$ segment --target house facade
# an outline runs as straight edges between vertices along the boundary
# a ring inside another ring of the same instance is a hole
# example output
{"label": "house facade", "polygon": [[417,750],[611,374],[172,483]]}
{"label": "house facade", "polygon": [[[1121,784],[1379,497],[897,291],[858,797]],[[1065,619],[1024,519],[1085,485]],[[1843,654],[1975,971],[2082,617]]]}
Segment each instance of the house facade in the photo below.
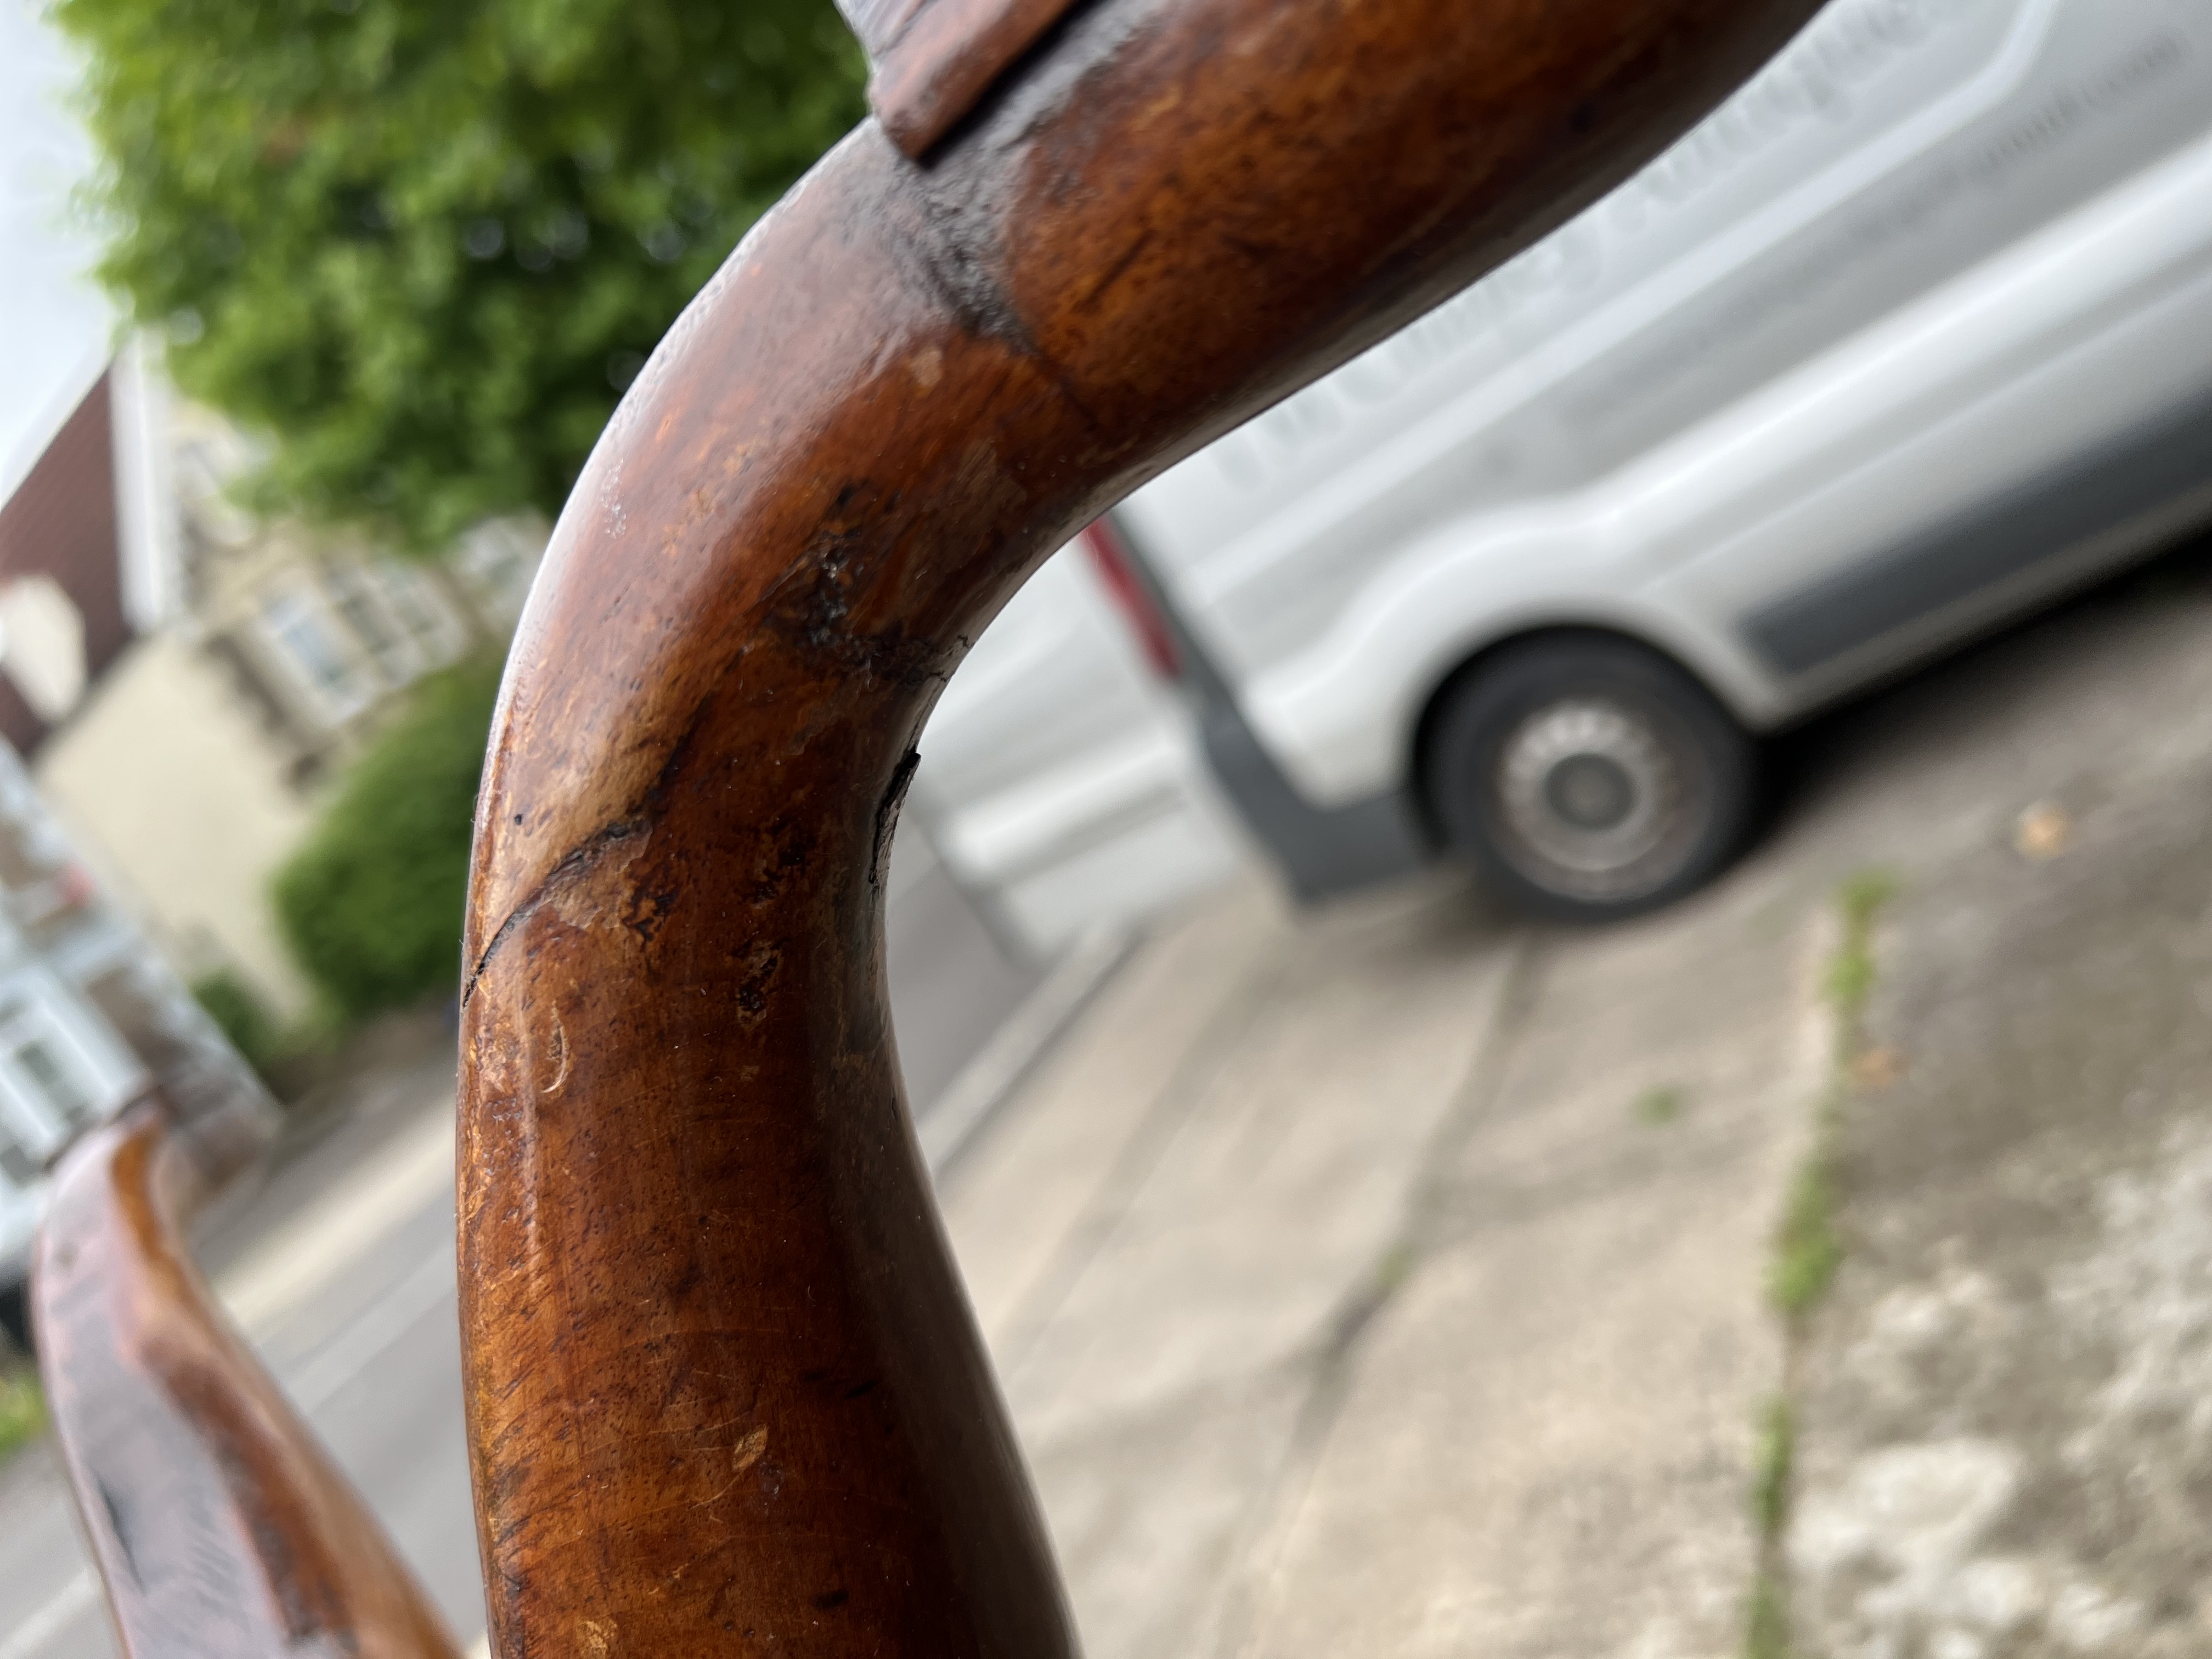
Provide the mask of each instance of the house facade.
{"label": "house facade", "polygon": [[29,1346],[23,1290],[33,1240],[46,1206],[52,1166],[75,1138],[156,1087],[182,1120],[258,1137],[274,1133],[276,1109],[258,1080],[142,931],[107,898],[13,753],[0,745],[0,1333],[18,1347]]}
{"label": "house facade", "polygon": [[255,460],[250,444],[218,416],[176,399],[127,352],[92,386],[0,512],[0,728],[100,877],[188,977],[228,969],[282,1019],[305,1011],[309,992],[278,939],[269,896],[270,878],[309,830],[320,797],[414,680],[479,650],[498,649],[512,630],[543,544],[543,529],[520,521],[483,526],[444,561],[401,559],[356,535],[252,518],[231,504],[228,486]]}

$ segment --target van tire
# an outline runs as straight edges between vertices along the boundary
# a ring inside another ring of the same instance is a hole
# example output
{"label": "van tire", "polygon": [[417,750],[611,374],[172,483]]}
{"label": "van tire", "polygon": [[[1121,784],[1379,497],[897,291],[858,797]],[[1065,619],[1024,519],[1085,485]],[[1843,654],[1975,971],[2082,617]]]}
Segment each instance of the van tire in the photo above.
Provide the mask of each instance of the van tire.
{"label": "van tire", "polygon": [[1692,891],[1720,871],[1742,843],[1753,815],[1757,759],[1753,740],[1696,680],[1657,652],[1615,636],[1584,635],[1541,638],[1501,648],[1445,690],[1429,724],[1421,769],[1428,802],[1443,840],[1519,907],[1556,919],[1598,922],[1653,909]]}

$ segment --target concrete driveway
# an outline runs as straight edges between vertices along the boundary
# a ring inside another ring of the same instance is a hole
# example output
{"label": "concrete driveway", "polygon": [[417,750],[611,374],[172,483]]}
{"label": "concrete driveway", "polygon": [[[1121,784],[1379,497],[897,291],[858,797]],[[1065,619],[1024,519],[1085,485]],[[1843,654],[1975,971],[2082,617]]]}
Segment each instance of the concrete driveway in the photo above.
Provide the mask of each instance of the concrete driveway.
{"label": "concrete driveway", "polygon": [[[1745,1651],[1747,1607],[1764,1582],[1802,1654],[2212,1653],[2191,1585],[2202,1525],[2199,1369],[2212,1365],[2212,1231],[2197,1219],[2212,1128],[2212,1070],[2192,1033],[2212,991],[2212,869],[2199,827],[2212,802],[2212,548],[2179,556],[1780,745],[1786,784],[1771,831],[1737,871],[1688,904],[1627,927],[1582,933],[1518,925],[1444,877],[1306,916],[1252,881],[1155,930],[944,1174],[947,1219],[1047,1504],[1091,1659],[1244,1655],[1713,1656]],[[428,1168],[446,1085],[434,1078],[301,1174],[324,1217],[315,1285],[245,1266],[229,1280],[278,1364],[463,1630],[475,1629],[474,1554],[459,1455],[447,1176]],[[0,1659],[109,1651],[47,1468],[33,1456],[0,1478]],[[1784,1201],[1815,1157],[1833,1173],[1840,1268],[1825,1300],[1785,1322],[1765,1293]],[[1871,937],[1875,988],[1863,1024],[1840,1031],[1822,985],[1842,943],[1837,889],[1877,866],[1899,888]],[[2051,1341],[2078,1362],[2025,1389]]]}
{"label": "concrete driveway", "polygon": [[[1738,870],[1692,902],[1629,926],[1581,933],[1513,924],[1445,878],[1302,917],[1254,883],[1158,931],[941,1187],[950,1226],[1042,1490],[1091,1656],[1717,1656],[1743,1652],[1755,1584],[1771,1605],[1750,1650],[1971,1659],[2005,1652],[2132,1651],[2158,1595],[2107,1585],[2086,1546],[1984,1626],[1928,1613],[1924,1584],[2007,1511],[1943,1486],[1884,1486],[1886,1449],[1996,1432],[1939,1422],[1869,1421],[1824,1378],[1875,1322],[1899,1317],[1871,1236],[1909,1191],[1917,1232],[1970,1266],[1978,1218],[1925,1176],[1927,1147],[1896,1127],[1951,1105],[1924,1091],[1886,1032],[1919,1034],[1948,1009],[1942,1050],[1953,1081],[2002,1047],[2006,1008],[2045,1007],[2014,982],[2028,969],[2002,917],[2060,875],[2101,899],[2100,974],[2140,957],[2170,988],[2160,1008],[2212,1006],[2212,906],[2198,890],[2148,957],[2133,947],[2176,888],[2092,875],[2142,850],[2103,820],[2161,823],[2166,847],[2203,848],[2212,793],[2212,549],[2196,548],[1777,745],[1784,788],[1771,831]],[[2182,1203],[2129,1173],[2212,1145],[2212,1086],[2160,1097],[2181,1127],[2118,1131],[2110,1089],[2079,1086],[2110,1021],[2051,1046],[2035,1114],[1984,1115],[1972,1167],[2002,1162],[2021,1123],[2064,1120],[2108,1182],[2074,1217]],[[1790,1321],[1768,1297],[1777,1230],[1800,1173],[1817,1159],[1842,1291]],[[1875,869],[1899,891],[1872,934],[1873,1029],[1841,1030],[1823,981],[1842,945],[1838,889]],[[1920,1492],[1928,1548],[1889,1551],[1882,1503]],[[1998,1457],[2015,1486],[2059,1450],[2009,1443]],[[2212,1273],[2212,1230],[2200,1222],[2170,1273]],[[2110,1267],[2105,1299],[2157,1296],[2162,1279]],[[2129,1042],[2179,1042],[2173,1014],[2130,1027]],[[2106,1522],[2127,1513],[2125,1469],[2104,1480]],[[2092,1353],[2066,1386],[2093,1389],[2109,1370]],[[2172,1651],[2212,1652],[2207,1621]],[[2193,1495],[2160,1537],[2202,1521]],[[2156,1323],[2104,1307],[2114,1331]]]}

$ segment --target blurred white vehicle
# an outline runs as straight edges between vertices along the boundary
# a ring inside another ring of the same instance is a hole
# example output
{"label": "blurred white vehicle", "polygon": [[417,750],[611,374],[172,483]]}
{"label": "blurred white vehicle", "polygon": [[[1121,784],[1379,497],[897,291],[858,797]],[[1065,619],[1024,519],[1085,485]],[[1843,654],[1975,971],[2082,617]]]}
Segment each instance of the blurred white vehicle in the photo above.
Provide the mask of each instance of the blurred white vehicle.
{"label": "blurred white vehicle", "polygon": [[[1751,807],[1759,734],[1929,656],[2212,519],[2212,4],[2204,0],[1838,0],[1762,75],[1657,162],[1539,245],[1410,328],[1163,476],[1115,512],[1097,550],[1165,643],[1184,711],[1173,717],[1077,698],[1051,652],[1016,637],[1071,593],[1010,610],[954,682],[924,750],[997,746],[1000,767],[938,775],[933,818],[974,890],[1053,894],[1052,922],[1129,902],[1139,835],[1181,849],[1158,863],[1167,885],[1190,876],[1199,808],[1120,830],[1138,773],[1190,803],[1217,791],[1302,894],[1326,894],[1455,852],[1536,907],[1590,916],[1660,903],[1711,874],[1738,845]],[[1124,890],[1083,890],[1085,864],[1112,863]],[[1206,775],[1169,753],[1194,732]]]}
{"label": "blurred white vehicle", "polygon": [[943,694],[927,726],[905,812],[923,829],[946,870],[1018,953],[1046,957],[1097,926],[1127,920],[1214,884],[1236,866],[1234,839],[1212,793],[1186,711],[1164,684],[1176,667],[1163,635],[1145,636],[1116,617],[1099,569],[1073,547],[1054,556],[1022,588],[975,645]]}

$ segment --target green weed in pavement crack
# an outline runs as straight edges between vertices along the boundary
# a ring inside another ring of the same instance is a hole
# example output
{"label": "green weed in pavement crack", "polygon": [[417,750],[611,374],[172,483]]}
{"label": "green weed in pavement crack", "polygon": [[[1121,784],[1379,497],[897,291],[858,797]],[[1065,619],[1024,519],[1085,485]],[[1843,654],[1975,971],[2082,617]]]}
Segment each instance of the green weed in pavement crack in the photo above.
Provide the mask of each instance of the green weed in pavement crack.
{"label": "green weed in pavement crack", "polygon": [[1795,1489],[1796,1427],[1791,1400],[1799,1377],[1808,1319],[1829,1291],[1844,1257],[1844,1241],[1840,1224],[1837,1138],[1853,1066],[1866,1048],[1865,1010],[1877,977],[1872,940],[1879,914],[1897,891],[1897,881],[1885,871],[1862,871],[1844,883],[1834,897],[1841,935],[1822,975],[1821,989],[1835,1025],[1830,1075],[1815,1119],[1812,1144],[1790,1188],[1768,1267],[1766,1294],[1784,1325],[1783,1391],[1769,1404],[1757,1443],[1750,1503],[1759,1540],[1758,1563],[1746,1613],[1743,1659],[1791,1659],[1793,1646],[1784,1542]]}
{"label": "green weed in pavement crack", "polygon": [[1794,1417],[1789,1400],[1778,1396],[1769,1402],[1755,1454],[1753,1495],[1753,1516],[1762,1536],[1778,1536],[1786,1525],[1790,1507],[1795,1449]]}
{"label": "green weed in pavement crack", "polygon": [[[1793,1325],[1802,1320],[1824,1297],[1841,1262],[1843,1251],[1835,1221],[1836,1192],[1827,1146],[1824,1144],[1806,1159],[1792,1183],[1767,1273],[1767,1294],[1778,1311]],[[1824,1143],[1827,1138],[1825,1122],[1817,1133]],[[1823,1119],[1831,1115],[1824,1106]]]}
{"label": "green weed in pavement crack", "polygon": [[26,1368],[15,1370],[0,1370],[0,1461],[3,1461],[16,1449],[41,1432],[46,1419],[44,1399],[35,1375]]}

